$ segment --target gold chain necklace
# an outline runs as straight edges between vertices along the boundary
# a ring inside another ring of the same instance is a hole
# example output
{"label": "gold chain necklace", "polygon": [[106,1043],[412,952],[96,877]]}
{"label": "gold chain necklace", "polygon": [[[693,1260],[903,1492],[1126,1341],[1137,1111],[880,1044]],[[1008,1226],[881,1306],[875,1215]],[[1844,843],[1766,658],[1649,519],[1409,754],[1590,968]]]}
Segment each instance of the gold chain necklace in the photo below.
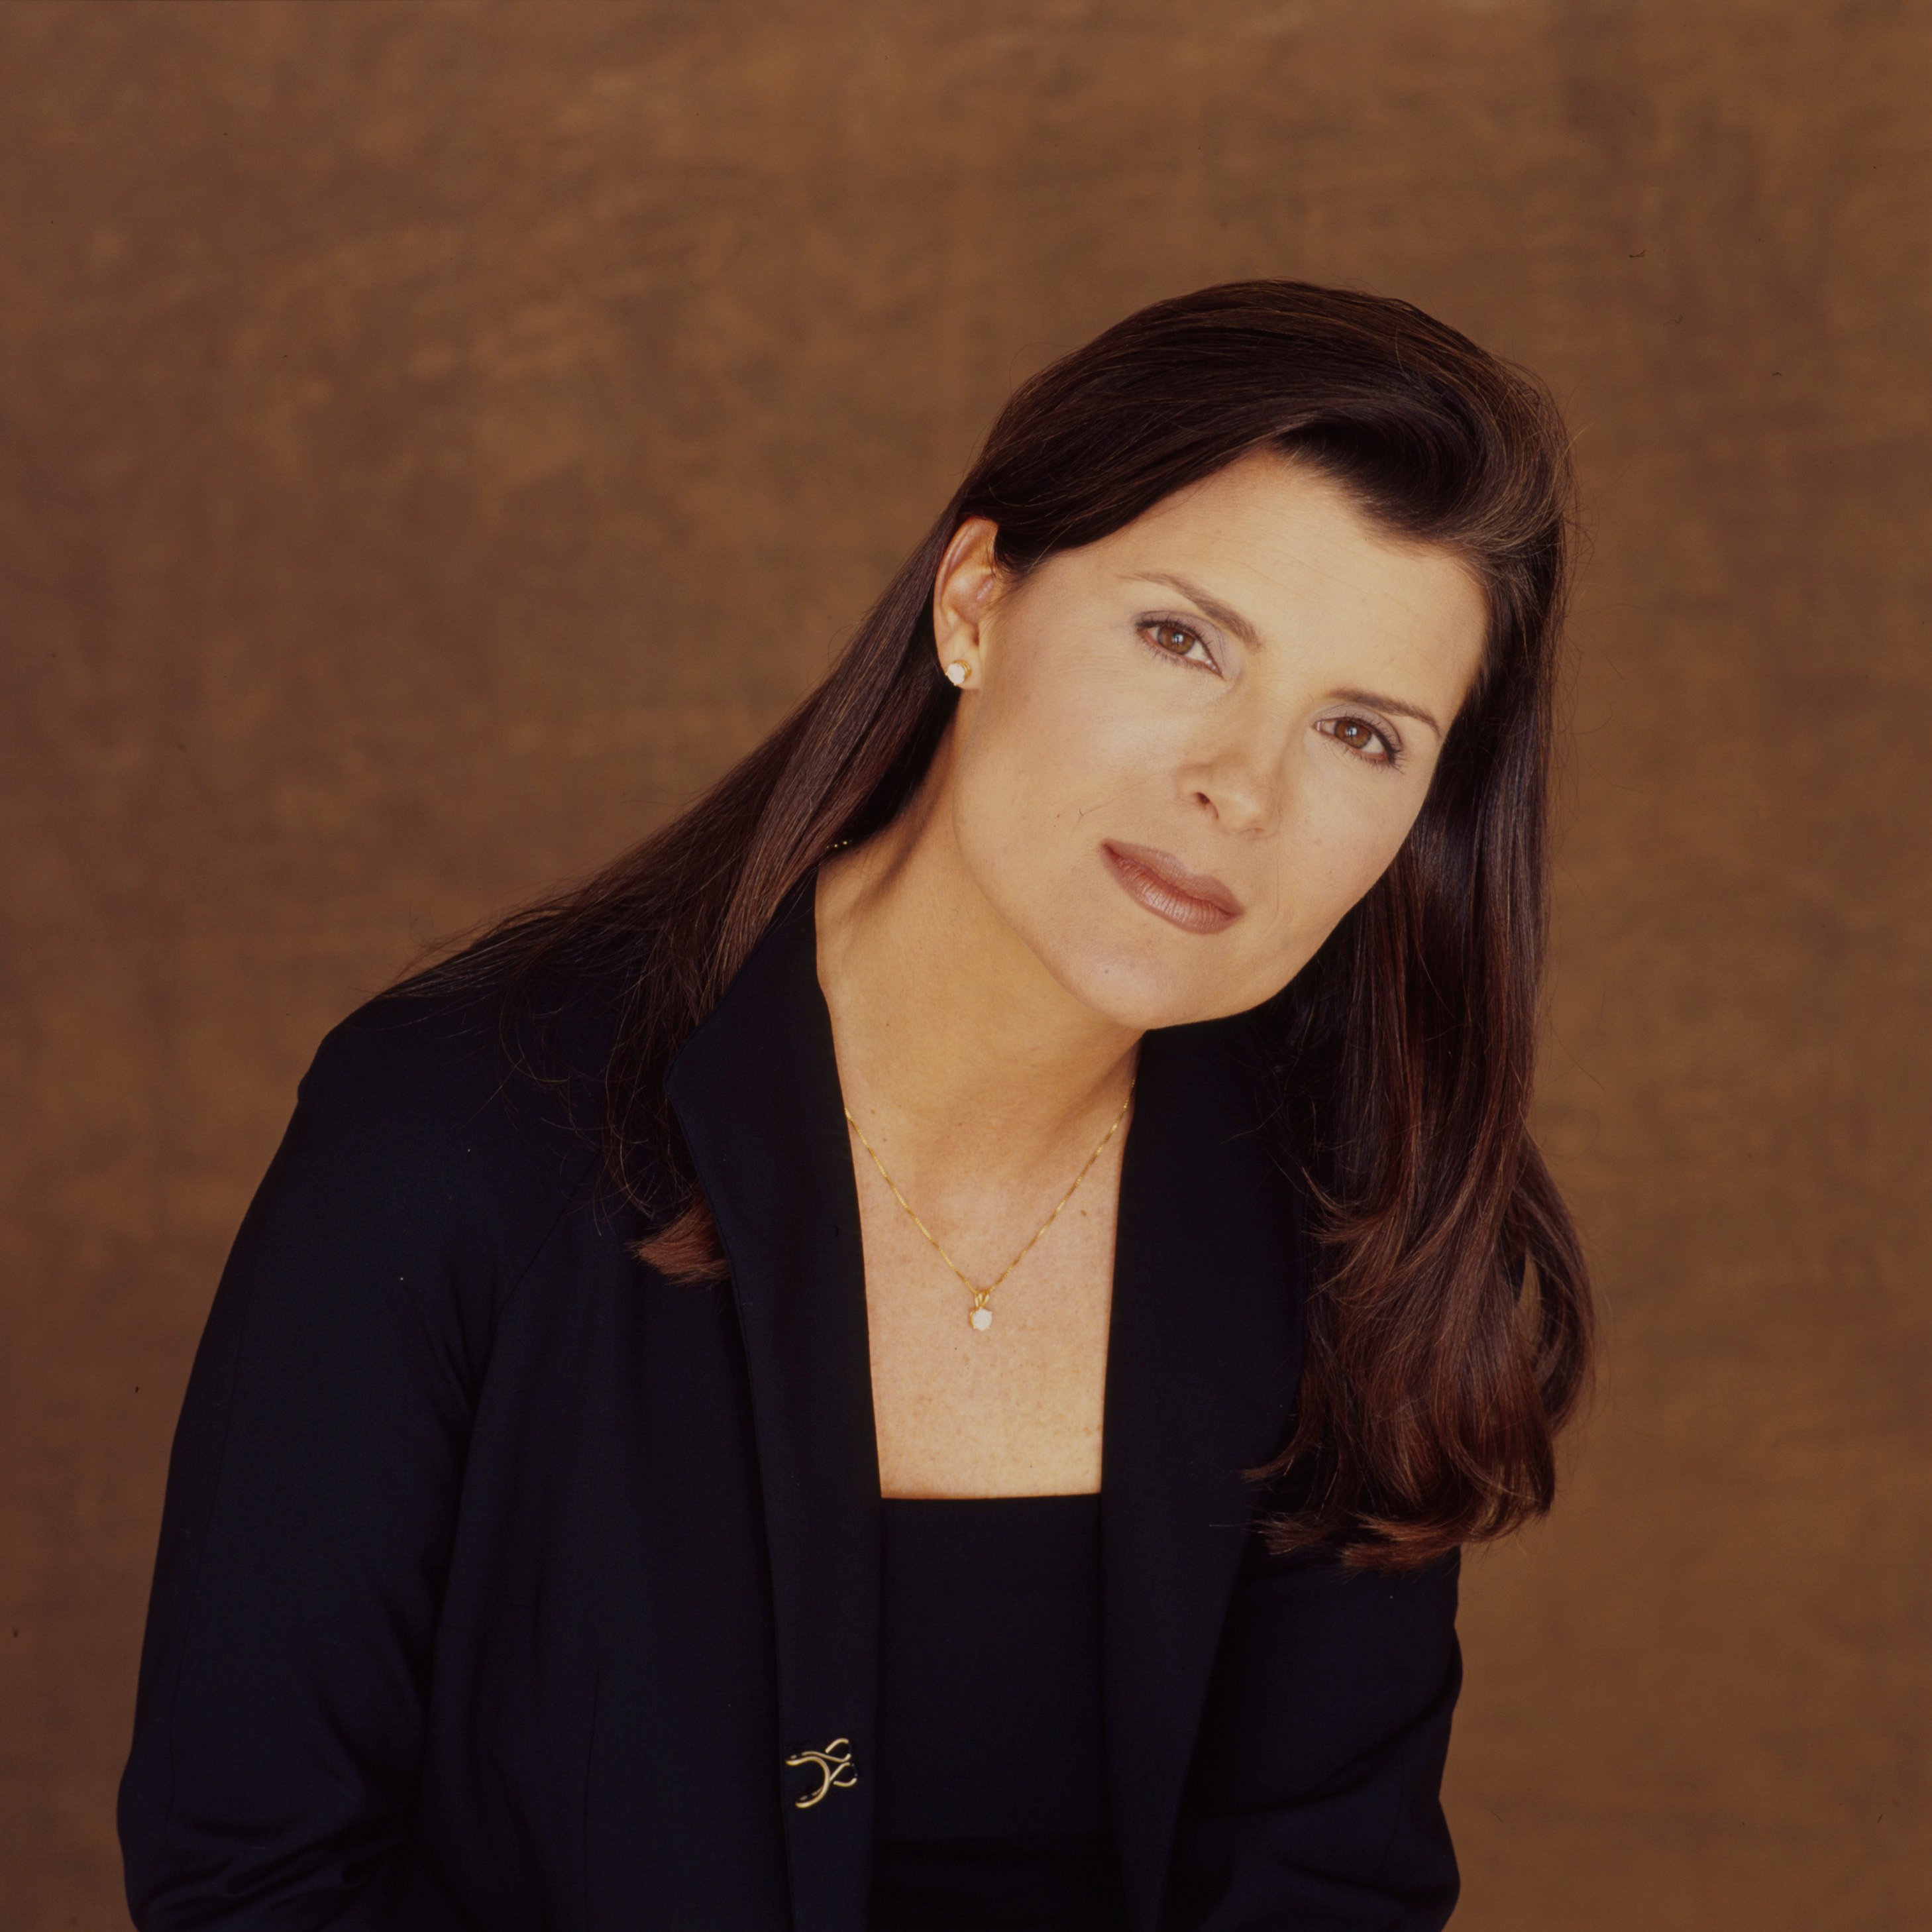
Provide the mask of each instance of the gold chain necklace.
{"label": "gold chain necklace", "polygon": [[992,1324],[992,1312],[986,1304],[989,1296],[1052,1225],[1074,1193],[1120,1124],[1132,1097],[1135,1083],[1130,1081],[1128,1094],[1118,1113],[1054,1209],[998,1276],[982,1286],[971,1281],[957,1265],[901,1192],[848,1107],[844,1116],[874,1163],[896,1199],[950,1268],[970,1291],[974,1300],[968,1320],[974,1330],[985,1333]]}

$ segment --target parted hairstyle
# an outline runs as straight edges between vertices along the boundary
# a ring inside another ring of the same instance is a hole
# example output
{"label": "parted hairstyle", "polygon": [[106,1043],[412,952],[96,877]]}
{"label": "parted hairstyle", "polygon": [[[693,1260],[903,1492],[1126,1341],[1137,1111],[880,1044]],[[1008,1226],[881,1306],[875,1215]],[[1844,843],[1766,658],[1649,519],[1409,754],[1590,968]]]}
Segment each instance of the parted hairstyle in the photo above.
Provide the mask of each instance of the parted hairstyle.
{"label": "parted hairstyle", "polygon": [[1556,658],[1574,522],[1565,432],[1541,386],[1406,302],[1272,279],[1223,284],[1144,308],[1027,381],[1006,404],[964,481],[812,694],[693,805],[586,883],[507,918],[430,977],[490,980],[514,1006],[555,968],[594,964],[628,988],[602,1087],[602,1135],[610,1179],[648,1218],[640,1258],[671,1279],[716,1280],[726,1264],[662,1088],[670,1057],[718,1000],[790,889],[841,838],[863,837],[890,820],[921,780],[958,697],[937,665],[931,600],[942,554],[963,519],[988,518],[1007,579],[1119,530],[1166,497],[1250,452],[1273,448],[1340,485],[1374,528],[1456,554],[1480,581],[1490,616],[1484,658],[1412,830],[1394,862],[1285,989],[1256,1011],[1280,1079],[1283,1148],[1306,1179],[1316,1260],[1291,1438],[1256,1479],[1258,1528],[1277,1552],[1328,1546],[1350,1565],[1402,1570],[1508,1530],[1548,1509],[1556,1489],[1554,1438],[1587,1378],[1592,1325],[1586,1268],[1570,1219],[1528,1129],[1546,921],[1546,815]]}

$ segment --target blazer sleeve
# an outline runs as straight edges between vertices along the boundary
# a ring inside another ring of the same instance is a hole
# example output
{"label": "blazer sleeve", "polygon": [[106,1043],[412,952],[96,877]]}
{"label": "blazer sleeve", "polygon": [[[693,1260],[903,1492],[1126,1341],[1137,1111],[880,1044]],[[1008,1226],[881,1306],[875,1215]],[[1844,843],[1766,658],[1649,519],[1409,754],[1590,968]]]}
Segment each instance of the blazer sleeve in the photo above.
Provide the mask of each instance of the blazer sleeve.
{"label": "blazer sleeve", "polygon": [[461,1096],[433,1064],[429,1024],[358,1024],[352,1020],[329,1036],[302,1084],[292,1121],[236,1236],[194,1360],[172,1448],[118,1820],[129,1908],[140,1931],[274,1927],[276,1932],[469,1932],[472,1922],[442,1889],[412,1842],[430,1660],[477,1386],[496,1310],[518,1263],[493,1187],[488,1107]]}
{"label": "blazer sleeve", "polygon": [[1326,1554],[1269,1558],[1256,1541],[1244,1564],[1225,1628],[1177,1840],[1167,1926],[1175,1932],[1440,1932],[1456,1905],[1460,1879],[1438,1796],[1462,1666],[1455,1630],[1460,1552],[1420,1570],[1394,1576],[1347,1570]]}

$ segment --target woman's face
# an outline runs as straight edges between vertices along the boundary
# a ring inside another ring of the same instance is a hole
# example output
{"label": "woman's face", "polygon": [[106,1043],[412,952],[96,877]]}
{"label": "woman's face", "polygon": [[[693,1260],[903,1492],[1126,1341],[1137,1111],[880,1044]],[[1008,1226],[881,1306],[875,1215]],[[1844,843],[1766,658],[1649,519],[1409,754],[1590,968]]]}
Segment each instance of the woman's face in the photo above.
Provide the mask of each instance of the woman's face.
{"label": "woman's face", "polygon": [[1175,494],[1106,539],[1051,557],[1017,585],[1004,584],[992,560],[992,524],[972,519],[955,536],[935,585],[935,630],[940,664],[967,664],[948,772],[952,830],[967,869],[988,901],[1064,987],[1094,1011],[1137,1030],[1214,1018],[1255,1006],[1283,988],[1394,859],[1422,806],[1444,739],[1479,666],[1486,622],[1486,599],[1465,565],[1444,549],[1396,543],[1376,533],[1336,486],[1313,470],[1264,452]]}

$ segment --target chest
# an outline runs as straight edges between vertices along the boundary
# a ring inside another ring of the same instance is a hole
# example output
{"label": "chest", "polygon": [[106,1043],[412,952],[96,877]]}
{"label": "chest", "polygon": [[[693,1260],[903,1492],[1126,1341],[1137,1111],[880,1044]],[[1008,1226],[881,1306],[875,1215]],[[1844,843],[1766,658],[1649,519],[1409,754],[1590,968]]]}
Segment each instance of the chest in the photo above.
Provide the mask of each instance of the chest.
{"label": "chest", "polygon": [[[863,1156],[856,1166],[863,1248],[868,1351],[882,1492],[890,1497],[1084,1493],[1100,1487],[1105,1389],[1120,1170],[1118,1148],[1110,1148],[1030,1248],[1044,1210],[1038,1200],[962,1195],[930,1222],[960,1273],[956,1271]],[[974,1288],[996,1282],[983,1299],[990,1325],[975,1328]]]}

